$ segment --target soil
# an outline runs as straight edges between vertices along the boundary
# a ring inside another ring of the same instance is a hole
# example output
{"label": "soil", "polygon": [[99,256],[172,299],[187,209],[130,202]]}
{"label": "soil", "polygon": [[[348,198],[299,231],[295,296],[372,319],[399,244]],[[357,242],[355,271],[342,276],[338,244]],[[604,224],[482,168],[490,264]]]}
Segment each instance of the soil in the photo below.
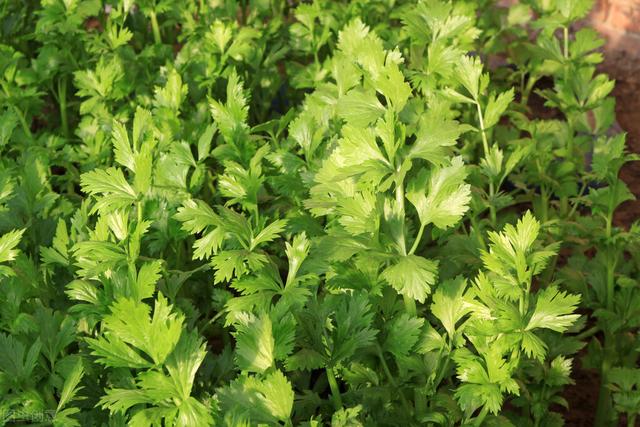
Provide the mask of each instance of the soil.
{"label": "soil", "polygon": [[598,399],[599,389],[599,377],[598,373],[592,370],[582,369],[581,364],[580,357],[577,357],[574,362],[574,367],[572,377],[575,383],[566,387],[562,396],[569,402],[569,408],[563,414],[566,427],[592,427],[594,414]]}

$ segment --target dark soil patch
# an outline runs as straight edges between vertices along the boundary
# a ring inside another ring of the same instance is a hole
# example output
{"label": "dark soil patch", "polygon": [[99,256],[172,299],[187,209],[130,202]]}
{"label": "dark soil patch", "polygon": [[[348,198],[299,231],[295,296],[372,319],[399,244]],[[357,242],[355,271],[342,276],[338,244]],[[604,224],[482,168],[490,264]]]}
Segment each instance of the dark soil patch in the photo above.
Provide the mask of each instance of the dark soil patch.
{"label": "dark soil patch", "polygon": [[563,414],[566,427],[592,427],[594,422],[594,417],[598,399],[599,387],[599,374],[591,370],[582,369],[581,365],[580,356],[574,360],[574,368],[572,377],[575,382],[574,384],[566,387],[564,391],[564,398],[569,402],[569,408]]}

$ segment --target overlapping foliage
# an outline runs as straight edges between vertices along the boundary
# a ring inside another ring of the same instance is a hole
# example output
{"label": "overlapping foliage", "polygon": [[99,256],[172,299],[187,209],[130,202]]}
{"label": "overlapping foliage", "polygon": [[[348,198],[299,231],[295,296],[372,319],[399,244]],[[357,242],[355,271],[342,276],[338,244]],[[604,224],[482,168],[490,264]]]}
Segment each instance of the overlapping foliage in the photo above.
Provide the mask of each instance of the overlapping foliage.
{"label": "overlapping foliage", "polygon": [[[590,0],[524,0],[507,9],[490,0],[379,0],[291,2],[282,0],[118,1],[82,0],[6,1],[0,13],[0,154],[0,423],[40,419],[52,425],[156,426],[259,425],[454,425],[561,426],[568,403],[562,395],[576,363],[599,372],[602,384],[596,422],[606,426],[623,416],[632,426],[640,409],[637,366],[640,317],[638,224],[616,227],[612,219],[617,206],[633,197],[617,174],[624,163],[636,158],[625,152],[624,135],[611,133],[614,118],[613,81],[595,71],[602,42],[590,28],[571,29],[591,8]],[[545,100],[545,111],[530,108],[532,98]]]}

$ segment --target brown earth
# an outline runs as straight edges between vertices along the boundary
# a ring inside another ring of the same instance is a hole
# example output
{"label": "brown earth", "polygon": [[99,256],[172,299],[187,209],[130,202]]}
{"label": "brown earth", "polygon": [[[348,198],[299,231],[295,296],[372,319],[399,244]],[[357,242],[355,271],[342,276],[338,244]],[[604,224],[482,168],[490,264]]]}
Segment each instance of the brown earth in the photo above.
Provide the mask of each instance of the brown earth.
{"label": "brown earth", "polygon": [[565,421],[565,427],[593,427],[593,419],[597,405],[599,390],[599,374],[592,370],[581,369],[581,362],[579,356],[574,362],[574,369],[572,375],[575,384],[566,387],[563,394],[564,398],[569,402],[569,408],[562,414]]}

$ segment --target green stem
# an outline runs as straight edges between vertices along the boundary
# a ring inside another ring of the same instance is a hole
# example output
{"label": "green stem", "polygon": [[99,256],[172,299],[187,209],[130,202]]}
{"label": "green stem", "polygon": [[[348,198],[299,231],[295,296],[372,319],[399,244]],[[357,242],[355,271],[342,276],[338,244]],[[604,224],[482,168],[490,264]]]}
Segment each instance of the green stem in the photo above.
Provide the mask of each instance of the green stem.
{"label": "green stem", "polygon": [[610,366],[610,363],[608,355],[608,347],[607,342],[610,342],[610,337],[605,334],[605,344],[604,355],[601,367],[601,374],[598,400],[596,414],[594,424],[595,427],[606,427],[609,425],[611,410],[611,401],[610,390],[607,386],[608,382],[608,374]]}
{"label": "green stem", "polygon": [[524,314],[525,313],[529,312],[530,306],[531,287],[532,285],[532,276],[530,275],[527,282],[524,297],[525,310]]}
{"label": "green stem", "polygon": [[629,414],[627,420],[627,426],[630,427],[635,427],[637,414],[633,413],[635,414]]}
{"label": "green stem", "polygon": [[69,132],[67,112],[66,91],[67,93],[67,81],[66,77],[61,77],[58,83],[58,99],[60,111],[60,115],[62,131],[64,136],[67,137],[69,136]]}
{"label": "green stem", "polygon": [[482,139],[484,152],[485,157],[488,156],[489,151],[488,142],[485,131],[484,122],[483,116],[480,104],[476,101],[477,110],[481,132]]}
{"label": "green stem", "polygon": [[524,92],[522,96],[522,105],[527,106],[529,98],[534,86],[537,81],[537,78],[533,78],[533,76],[529,75],[529,80],[528,78],[527,83]]}
{"label": "green stem", "polygon": [[569,204],[568,201],[568,197],[564,196],[560,198],[560,205],[559,207],[560,215],[565,218],[567,217],[567,213]]}
{"label": "green stem", "polygon": [[546,186],[542,185],[541,188],[541,214],[542,222],[543,224],[547,222],[548,220],[548,213],[549,197],[547,191]]}
{"label": "green stem", "polygon": [[[481,133],[483,145],[484,155],[485,159],[489,154],[488,139],[487,139],[482,110],[479,102],[476,101],[477,112]],[[491,177],[489,177],[489,205],[490,217],[492,225],[495,229],[496,223],[496,213],[495,204],[493,203],[493,199],[495,195],[495,191],[493,181]]]}
{"label": "green stem", "polygon": [[613,215],[611,208],[607,216],[606,227],[607,251],[607,287],[606,304],[609,311],[613,310],[615,279],[614,275],[617,262],[617,255],[615,252],[615,247],[611,244]]}
{"label": "green stem", "polygon": [[409,255],[413,255],[417,249],[422,237],[426,224],[421,224],[418,233],[414,242],[409,252]]}
{"label": "green stem", "polygon": [[[11,105],[19,120],[25,134],[31,139],[32,135],[29,125],[27,124],[25,114],[19,109],[17,105],[11,103]],[[7,98],[11,98],[11,93],[7,86],[4,82],[0,82],[2,86],[3,91]]]}
{"label": "green stem", "polygon": [[[605,329],[604,339],[602,363],[600,370],[600,385],[599,394],[594,426],[599,427],[603,427],[608,425],[611,418],[611,392],[608,386],[608,376],[611,365],[613,353],[614,338],[610,332]],[[615,270],[617,262],[617,256],[612,252],[616,250],[611,243],[612,231],[612,215],[613,210],[610,206],[606,219],[607,259],[606,307],[609,312],[613,310],[615,283]]]}
{"label": "green stem", "polygon": [[402,255],[405,256],[407,255],[406,244],[404,229],[404,221],[405,205],[404,201],[405,197],[404,193],[403,182],[398,182],[400,183],[396,183],[396,187],[395,192],[396,202],[399,208],[400,212],[400,216],[402,216],[402,222],[400,226],[400,234],[398,237],[398,244]]}
{"label": "green stem", "polygon": [[564,58],[567,59],[569,58],[569,29],[566,25],[564,28],[563,26],[564,51],[563,54],[564,54]]}
{"label": "green stem", "polygon": [[475,419],[474,421],[474,425],[477,427],[481,426],[484,420],[488,414],[488,407],[486,406],[484,406],[479,414]]}
{"label": "green stem", "polygon": [[558,256],[556,253],[551,259],[545,270],[545,272],[540,283],[550,283],[552,280],[553,275],[556,271],[556,267],[558,260]]}
{"label": "green stem", "polygon": [[403,295],[403,299],[405,308],[408,314],[415,317],[417,314],[417,309],[416,307],[415,300],[408,296],[407,295]]}
{"label": "green stem", "polygon": [[25,116],[22,112],[17,106],[13,105],[14,110],[17,115],[24,132],[31,140],[32,134],[28,124],[27,123]]}
{"label": "green stem", "polygon": [[182,249],[184,248],[182,240],[178,240],[175,248],[176,260],[176,266],[180,266],[184,264],[184,252],[186,252]]}
{"label": "green stem", "polygon": [[341,395],[338,386],[333,368],[327,366],[326,372],[329,385],[331,390],[333,403],[336,410],[340,410],[343,406]]}
{"label": "green stem", "polygon": [[154,38],[154,42],[157,44],[161,44],[162,42],[161,35],[158,22],[157,17],[155,10],[150,12],[150,17],[153,34]]}
{"label": "green stem", "polygon": [[419,419],[427,413],[427,404],[426,397],[423,393],[422,389],[418,387],[414,387],[414,404],[416,416]]}
{"label": "green stem", "polygon": [[438,385],[439,386],[443,379],[449,368],[451,357],[452,352],[450,349],[445,356],[445,360],[433,384],[434,384],[434,388],[437,392]]}
{"label": "green stem", "polygon": [[607,240],[607,244],[609,244],[609,241],[612,235],[612,213],[609,213],[606,218],[606,226],[605,233]]}
{"label": "green stem", "polygon": [[569,136],[567,144],[567,157],[568,159],[572,159],[574,154],[574,143],[573,132],[573,128],[570,124],[569,126],[570,126]]}
{"label": "green stem", "polygon": [[608,260],[607,271],[607,309],[611,312],[613,309],[614,298],[615,286],[615,269],[617,262],[617,256],[614,254],[610,254],[610,259]]}
{"label": "green stem", "polygon": [[[574,127],[571,118],[567,116],[567,124],[569,129],[568,136],[567,148],[566,159],[573,159],[574,151]],[[563,195],[560,199],[560,212],[561,216],[566,218],[568,207],[568,197]]]}
{"label": "green stem", "polygon": [[393,387],[397,389],[398,388],[394,378],[386,362],[382,349],[379,344],[376,343],[376,351],[384,372],[389,382],[392,386]]}
{"label": "green stem", "polygon": [[142,221],[142,202],[138,201],[136,205],[137,215],[137,224],[139,225]]}
{"label": "green stem", "polygon": [[473,231],[473,232],[476,236],[476,238],[482,250],[487,250],[487,247],[483,237],[482,238],[481,230],[478,224],[474,215],[470,215],[470,220]]}
{"label": "green stem", "polygon": [[489,204],[490,218],[492,225],[494,229],[497,227],[497,218],[495,205],[494,201],[495,193],[494,184],[491,177],[490,179],[489,177]]}
{"label": "green stem", "polygon": [[600,327],[594,326],[590,328],[575,336],[575,340],[581,341],[590,337],[594,335],[598,332],[600,331]]}
{"label": "green stem", "polygon": [[394,378],[384,357],[382,349],[378,343],[374,346],[376,347],[376,351],[379,358],[384,372],[389,382],[394,389],[397,390],[403,406],[406,411],[409,412],[409,406],[404,395],[400,390]]}
{"label": "green stem", "polygon": [[571,211],[569,212],[567,216],[567,220],[570,220],[573,216],[577,210],[577,209],[580,204],[580,199],[583,195],[587,187],[587,183],[585,181],[582,185],[575,202],[572,207]]}

